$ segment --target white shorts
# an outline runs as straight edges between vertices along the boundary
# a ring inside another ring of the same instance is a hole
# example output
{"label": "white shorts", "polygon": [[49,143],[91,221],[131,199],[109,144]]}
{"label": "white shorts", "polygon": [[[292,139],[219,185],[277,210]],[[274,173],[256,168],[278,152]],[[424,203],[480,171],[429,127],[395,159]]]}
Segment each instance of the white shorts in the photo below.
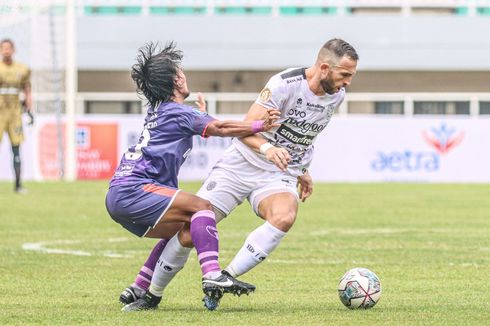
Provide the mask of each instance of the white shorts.
{"label": "white shorts", "polygon": [[247,198],[256,214],[258,215],[258,208],[261,201],[272,194],[287,192],[292,194],[299,201],[297,186],[297,178],[284,172],[268,171],[257,167],[248,162],[238,150],[234,146],[230,146],[226,151],[221,160],[217,162],[197,193],[199,197],[209,200],[211,204],[227,215]]}

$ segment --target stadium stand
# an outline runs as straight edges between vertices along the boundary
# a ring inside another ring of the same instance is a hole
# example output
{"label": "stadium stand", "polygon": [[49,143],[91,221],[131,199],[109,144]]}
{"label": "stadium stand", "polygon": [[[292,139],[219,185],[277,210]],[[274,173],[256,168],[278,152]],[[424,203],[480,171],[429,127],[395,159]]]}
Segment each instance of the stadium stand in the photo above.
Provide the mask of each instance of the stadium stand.
{"label": "stadium stand", "polygon": [[[147,40],[175,40],[185,52],[184,61],[192,90],[206,92],[217,101],[210,106],[221,113],[242,113],[248,108],[250,93],[257,93],[270,75],[288,66],[301,66],[311,62],[311,54],[321,41],[336,36],[347,39],[358,48],[361,58],[358,75],[354,84],[350,87],[346,113],[391,114],[456,114],[471,115],[488,114],[490,75],[490,40],[481,38],[482,31],[490,30],[490,0],[387,1],[377,0],[215,0],[80,0],[75,2],[77,6],[78,45],[78,89],[84,101],[79,110],[85,113],[140,113],[140,104],[137,100],[125,101],[113,100],[110,94],[100,101],[95,93],[132,93],[134,88],[127,72],[139,47]],[[10,1],[11,7],[3,6],[0,12],[16,11],[17,15],[28,17],[33,1]],[[55,4],[53,12],[55,16],[62,16],[64,1],[50,1]],[[242,93],[241,100],[225,101],[223,93]],[[21,40],[30,37],[21,31],[15,37],[21,45],[29,42]],[[64,61],[60,50],[59,61]]]}

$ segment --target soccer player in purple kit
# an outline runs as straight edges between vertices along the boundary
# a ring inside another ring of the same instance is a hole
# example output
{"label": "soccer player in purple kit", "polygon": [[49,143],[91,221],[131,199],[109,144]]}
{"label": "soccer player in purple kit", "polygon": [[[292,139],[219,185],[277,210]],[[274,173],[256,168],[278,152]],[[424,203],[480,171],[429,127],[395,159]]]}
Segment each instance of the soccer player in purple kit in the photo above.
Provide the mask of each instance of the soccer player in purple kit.
{"label": "soccer player in purple kit", "polygon": [[[269,110],[265,120],[256,120],[252,122],[232,121],[220,121],[192,107],[183,104],[189,93],[185,76],[181,67],[182,52],[175,49],[174,43],[170,42],[161,50],[151,42],[139,50],[137,62],[132,68],[131,75],[137,86],[139,94],[145,97],[148,102],[148,109],[142,133],[137,145],[131,147],[125,152],[113,177],[105,201],[107,210],[112,219],[137,236],[142,237],[169,239],[181,228],[187,224],[201,266],[203,291],[206,295],[219,298],[225,293],[241,294],[254,291],[255,286],[237,280],[222,271],[218,262],[219,248],[219,241],[214,212],[209,201],[183,191],[179,190],[177,176],[180,168],[191,151],[194,135],[232,137],[241,137],[268,130],[276,126],[273,122],[278,118],[278,110]],[[161,299],[161,294],[151,287],[143,300],[136,301],[129,307],[124,307],[123,311],[129,311],[156,308]],[[178,238],[174,237],[175,241],[179,242]]]}

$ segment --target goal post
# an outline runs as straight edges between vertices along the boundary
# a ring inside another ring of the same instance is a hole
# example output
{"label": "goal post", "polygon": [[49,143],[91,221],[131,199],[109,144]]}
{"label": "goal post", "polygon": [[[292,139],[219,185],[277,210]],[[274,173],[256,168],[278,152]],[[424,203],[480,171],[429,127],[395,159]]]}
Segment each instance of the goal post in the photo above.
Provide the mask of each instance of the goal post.
{"label": "goal post", "polygon": [[49,178],[61,180],[75,180],[77,172],[76,153],[76,116],[75,112],[77,88],[76,39],[76,29],[75,0],[0,0],[0,39],[8,38],[14,42],[16,50],[14,60],[21,62],[29,66],[31,70],[31,87],[33,95],[33,108],[36,114],[47,114],[55,116],[56,132],[52,132],[49,146],[50,154],[55,158],[50,166]]}

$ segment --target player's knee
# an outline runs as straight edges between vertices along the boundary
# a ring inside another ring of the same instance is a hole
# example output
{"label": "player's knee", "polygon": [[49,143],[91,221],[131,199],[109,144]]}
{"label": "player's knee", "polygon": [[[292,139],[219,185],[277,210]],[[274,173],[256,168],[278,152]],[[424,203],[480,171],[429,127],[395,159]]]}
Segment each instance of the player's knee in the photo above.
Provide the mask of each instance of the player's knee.
{"label": "player's knee", "polygon": [[190,229],[188,227],[184,227],[179,231],[178,238],[181,245],[188,248],[192,248],[193,246],[192,238],[190,233]]}
{"label": "player's knee", "polygon": [[295,221],[296,217],[296,213],[294,212],[272,212],[268,218],[266,218],[269,223],[280,230],[284,232],[288,232],[289,230],[293,225]]}
{"label": "player's knee", "polygon": [[197,197],[196,198],[194,202],[194,208],[195,212],[204,210],[208,210],[213,211],[213,207],[210,201]]}

